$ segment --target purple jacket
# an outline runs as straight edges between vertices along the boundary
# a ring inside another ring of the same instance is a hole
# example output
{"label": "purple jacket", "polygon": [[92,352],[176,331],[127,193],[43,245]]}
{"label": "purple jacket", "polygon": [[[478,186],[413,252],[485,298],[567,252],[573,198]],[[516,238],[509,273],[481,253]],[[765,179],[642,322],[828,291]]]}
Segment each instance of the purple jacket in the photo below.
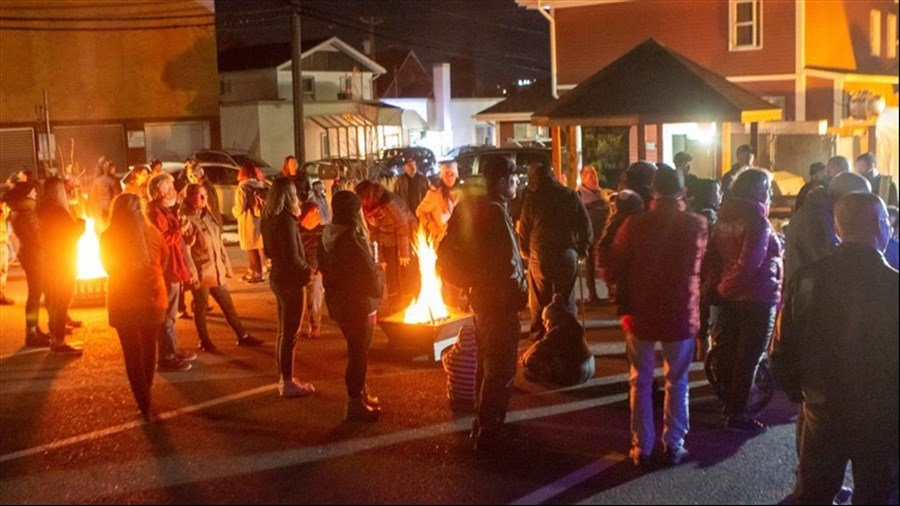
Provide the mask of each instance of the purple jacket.
{"label": "purple jacket", "polygon": [[783,271],[783,242],[771,227],[767,217],[767,209],[764,204],[746,199],[732,198],[724,202],[710,242],[711,255],[706,260],[718,263],[718,268],[712,270],[714,276],[709,285],[715,286],[720,297],[728,301],[746,301],[773,304],[779,304]]}

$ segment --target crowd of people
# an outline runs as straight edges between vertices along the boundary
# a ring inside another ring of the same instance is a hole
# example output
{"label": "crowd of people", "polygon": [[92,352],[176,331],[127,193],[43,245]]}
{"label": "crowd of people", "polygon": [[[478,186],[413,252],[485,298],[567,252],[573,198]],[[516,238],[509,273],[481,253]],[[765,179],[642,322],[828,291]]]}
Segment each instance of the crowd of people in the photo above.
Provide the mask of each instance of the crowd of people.
{"label": "crowd of people", "polygon": [[[323,302],[347,341],[347,421],[378,421],[382,403],[366,386],[367,356],[378,316],[405,308],[420,289],[414,237],[421,228],[438,250],[438,269],[453,303],[472,309],[475,324],[464,329],[447,360],[451,399],[476,411],[471,435],[476,451],[500,451],[510,440],[504,421],[518,365],[519,312],[528,306],[533,344],[520,360],[530,380],[569,385],[589,380],[595,366],[577,319],[576,292],[581,271],[587,279],[582,301],[601,302],[596,280],[603,279],[620,316],[630,373],[631,462],[648,466],[657,452],[652,399],[657,342],[661,347],[666,381],[660,459],[671,466],[690,458],[684,442],[690,428],[688,374],[691,362],[703,357],[713,334],[727,375],[722,428],[757,435],[768,428],[746,408],[760,357],[771,345],[774,370],[790,399],[799,403],[797,502],[828,502],[841,487],[845,465],[852,460],[857,500],[879,502],[896,492],[898,368],[897,188],[889,176],[880,175],[870,154],[861,155],[853,166],[841,155],[813,165],[784,236],[768,220],[773,190],[772,173],[755,166],[755,149],[745,144],[736,150],[736,165],[719,181],[694,176],[690,153],[678,152],[672,165],[639,161],[628,167],[614,192],[600,188],[596,168],[584,167],[576,191],[559,184],[550,165],[535,162],[527,167],[527,184],[519,188],[519,168],[502,156],[486,156],[480,167],[483,183],[464,193],[455,186],[459,174],[454,163],[443,163],[433,184],[408,160],[391,188],[371,179],[335,185],[329,197],[321,180],[312,184],[293,156],[286,157],[280,176],[270,183],[251,163],[241,166],[232,212],[249,266],[243,282],[268,282],[277,302],[278,330],[275,344],[279,393],[284,398],[311,396],[316,387],[294,375],[294,349],[308,315],[310,337],[321,334]],[[218,304],[241,347],[263,343],[245,331],[226,284],[233,272],[222,239],[221,215],[215,189],[205,178],[201,167],[189,159],[181,181],[161,171],[158,162],[133,170],[126,181],[117,181],[114,165],[103,164],[90,185],[88,214],[98,216],[102,261],[109,275],[109,321],[122,342],[127,374],[142,416],[153,419],[150,390],[155,371],[186,371],[197,354],[177,347],[175,327],[181,292],[191,290],[199,351],[218,352],[205,326],[210,295]],[[78,325],[67,316],[74,283],[74,246],[85,225],[69,209],[71,187],[63,178],[50,178],[41,184],[25,174],[3,195],[2,224],[9,218],[19,242],[17,256],[27,277],[26,346],[50,346],[52,353],[81,354],[81,350],[66,343],[66,330]],[[48,301],[49,335],[37,326],[41,294]]]}

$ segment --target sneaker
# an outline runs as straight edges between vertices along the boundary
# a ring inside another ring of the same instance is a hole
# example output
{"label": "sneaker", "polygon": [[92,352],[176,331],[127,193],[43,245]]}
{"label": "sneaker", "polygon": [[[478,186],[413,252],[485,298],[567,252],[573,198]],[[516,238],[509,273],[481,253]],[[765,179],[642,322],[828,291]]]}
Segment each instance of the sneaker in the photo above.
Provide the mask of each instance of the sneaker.
{"label": "sneaker", "polygon": [[59,343],[57,344],[52,344],[50,347],[50,352],[55,355],[77,356],[81,356],[83,354],[83,350],[71,346],[65,343]]}
{"label": "sneaker", "polygon": [[306,397],[311,395],[315,392],[315,388],[311,383],[301,382],[295,379],[293,379],[286,381],[283,379],[279,381],[279,395],[285,398]]}
{"label": "sneaker", "polygon": [[347,404],[345,420],[349,422],[378,422],[381,412],[380,408],[374,407],[366,403],[362,397],[349,399]]}
{"label": "sneaker", "polygon": [[479,431],[478,435],[474,437],[473,449],[476,453],[484,455],[504,455],[521,450],[527,445],[527,441],[514,432],[504,426],[494,434],[490,434]]}
{"label": "sneaker", "polygon": [[182,311],[178,312],[177,317],[178,319],[191,320],[193,319],[192,315],[190,314],[186,311]]}
{"label": "sneaker", "polygon": [[51,343],[51,338],[48,334],[38,330],[27,332],[25,342],[25,347],[49,347]]}
{"label": "sneaker", "polygon": [[680,464],[689,457],[689,453],[682,445],[677,447],[670,447],[665,449],[663,455],[663,459],[666,465],[674,466]]}
{"label": "sneaker", "polygon": [[190,362],[196,360],[198,357],[196,353],[190,351],[184,350],[178,350],[175,354],[176,358],[183,361]]}
{"label": "sneaker", "polygon": [[646,468],[650,466],[651,462],[651,455],[645,453],[637,447],[632,447],[629,453],[629,459],[634,466],[641,468]]}
{"label": "sneaker", "polygon": [[160,360],[157,366],[157,370],[161,372],[181,372],[190,370],[192,366],[188,361],[182,360],[175,357],[175,358]]}
{"label": "sneaker", "polygon": [[257,275],[252,277],[246,281],[249,284],[255,284],[262,283],[266,281],[265,277],[261,275]]}
{"label": "sneaker", "polygon": [[3,294],[0,294],[0,305],[14,305],[15,303],[13,300],[7,297]]}
{"label": "sneaker", "polygon": [[746,417],[738,419],[729,419],[726,424],[726,428],[728,431],[748,433],[751,434],[760,434],[766,432],[768,427],[763,423],[750,417]]}
{"label": "sneaker", "polygon": [[217,347],[214,343],[210,342],[202,342],[197,346],[199,351],[213,354],[220,353]]}
{"label": "sneaker", "polygon": [[237,339],[237,346],[244,347],[254,347],[262,345],[264,342],[263,340],[256,338],[248,334],[245,335]]}
{"label": "sneaker", "polygon": [[832,504],[837,505],[847,505],[851,504],[853,493],[853,489],[845,485],[844,484],[834,497]]}

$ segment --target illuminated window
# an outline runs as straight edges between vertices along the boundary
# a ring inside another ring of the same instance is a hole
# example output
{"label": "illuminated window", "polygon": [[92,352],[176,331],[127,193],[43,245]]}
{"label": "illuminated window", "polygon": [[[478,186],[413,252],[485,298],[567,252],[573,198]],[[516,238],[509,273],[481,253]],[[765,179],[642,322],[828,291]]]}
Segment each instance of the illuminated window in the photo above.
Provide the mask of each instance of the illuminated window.
{"label": "illuminated window", "polygon": [[890,13],[887,15],[886,34],[886,57],[890,59],[895,59],[898,55],[898,34],[897,15]]}
{"label": "illuminated window", "polygon": [[869,33],[870,51],[873,56],[881,56],[881,43],[882,39],[881,22],[881,12],[877,10],[872,10],[870,13],[870,29]]}
{"label": "illuminated window", "polygon": [[762,47],[762,0],[730,0],[729,5],[729,16],[730,50],[739,50],[758,49]]}

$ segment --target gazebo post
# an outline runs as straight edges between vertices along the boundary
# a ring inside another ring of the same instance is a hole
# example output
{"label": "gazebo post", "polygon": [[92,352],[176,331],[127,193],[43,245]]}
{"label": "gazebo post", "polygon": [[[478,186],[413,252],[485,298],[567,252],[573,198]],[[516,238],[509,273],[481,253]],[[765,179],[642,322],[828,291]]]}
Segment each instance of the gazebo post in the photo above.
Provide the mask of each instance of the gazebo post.
{"label": "gazebo post", "polygon": [[646,139],[646,125],[642,123],[638,123],[637,128],[637,148],[638,160],[647,160]]}
{"label": "gazebo post", "polygon": [[753,148],[757,155],[757,161],[759,158],[759,122],[750,122],[750,144]]}
{"label": "gazebo post", "polygon": [[551,128],[552,152],[552,159],[553,169],[557,179],[560,180],[562,167],[561,138],[561,127],[557,125],[553,125]]}
{"label": "gazebo post", "polygon": [[663,123],[656,123],[656,143],[657,163],[664,163],[664,150],[663,127]]}
{"label": "gazebo post", "polygon": [[569,126],[568,131],[568,170],[566,175],[567,179],[567,186],[574,188],[579,166],[579,148],[578,150],[579,128],[576,126]]}
{"label": "gazebo post", "polygon": [[721,123],[721,162],[715,168],[715,178],[720,180],[727,171],[730,170],[731,161],[732,131],[732,124],[726,121]]}

